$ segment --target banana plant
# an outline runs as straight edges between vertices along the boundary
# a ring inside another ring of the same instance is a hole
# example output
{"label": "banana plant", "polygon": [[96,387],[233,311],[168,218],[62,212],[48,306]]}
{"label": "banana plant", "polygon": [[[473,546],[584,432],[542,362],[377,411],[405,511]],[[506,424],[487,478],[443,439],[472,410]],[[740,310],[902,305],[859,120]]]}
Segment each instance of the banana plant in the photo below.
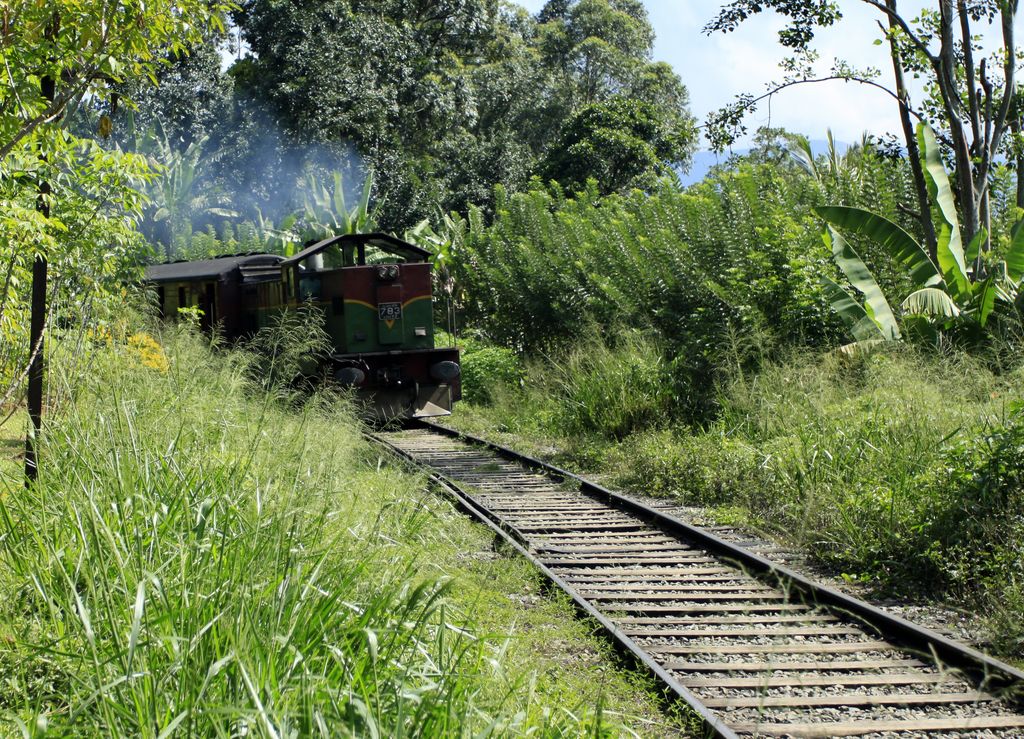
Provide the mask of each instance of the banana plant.
{"label": "banana plant", "polygon": [[302,242],[301,236],[294,230],[298,220],[298,215],[293,213],[285,216],[277,226],[268,218],[264,218],[262,211],[256,208],[256,219],[252,224],[253,235],[262,250],[272,253],[280,254],[286,257],[294,256]]}
{"label": "banana plant", "polygon": [[368,174],[365,180],[360,200],[352,210],[348,209],[345,198],[343,178],[341,172],[334,171],[332,175],[333,193],[312,173],[306,175],[304,191],[303,214],[304,228],[303,235],[305,239],[322,239],[329,236],[372,232],[377,229],[375,215],[370,209],[369,204],[373,183],[372,173]]}
{"label": "banana plant", "polygon": [[978,233],[965,248],[962,241],[952,190],[941,159],[938,143],[933,130],[922,123],[917,133],[933,208],[940,218],[936,259],[933,263],[924,247],[900,226],[881,216],[861,208],[824,206],[814,209],[829,225],[823,237],[837,265],[863,299],[859,300],[845,287],[826,277],[821,280],[833,308],[850,329],[857,346],[902,339],[903,333],[895,312],[870,271],[840,232],[853,233],[876,242],[907,271],[914,288],[899,304],[902,325],[933,337],[938,330],[951,328],[954,322],[967,320],[984,329],[998,302],[1012,305],[1019,294],[1024,273],[1024,228],[1018,223],[1004,260],[992,266],[987,275],[974,274],[973,265],[988,234]]}
{"label": "banana plant", "polygon": [[170,140],[162,123],[158,119],[147,131],[139,132],[135,127],[134,116],[129,121],[129,132],[135,151],[146,156],[151,166],[159,175],[147,188],[150,205],[146,212],[142,228],[149,236],[151,241],[160,245],[170,258],[175,239],[190,234],[193,221],[198,218],[218,217],[227,219],[237,217],[238,213],[228,207],[226,196],[205,178],[206,170],[220,155],[203,150],[209,137],[203,136],[194,140],[184,149],[177,148]]}

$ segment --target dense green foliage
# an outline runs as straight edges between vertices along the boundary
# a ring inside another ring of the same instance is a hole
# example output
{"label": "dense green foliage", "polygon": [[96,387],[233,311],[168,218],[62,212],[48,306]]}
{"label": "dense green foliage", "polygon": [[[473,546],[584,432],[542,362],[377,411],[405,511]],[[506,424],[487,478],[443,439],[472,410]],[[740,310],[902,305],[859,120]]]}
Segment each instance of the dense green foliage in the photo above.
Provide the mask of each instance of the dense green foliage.
{"label": "dense green foliage", "polygon": [[599,341],[583,342],[552,367],[552,379],[544,384],[557,408],[552,420],[568,434],[585,434],[599,428],[606,437],[623,438],[633,431],[657,425],[673,410],[672,382],[658,348],[638,335],[619,336],[614,348],[607,347]]}
{"label": "dense green foliage", "polygon": [[486,403],[492,400],[492,389],[500,387],[514,387],[519,385],[523,378],[524,370],[520,357],[511,349],[492,345],[477,339],[473,335],[457,337],[439,330],[435,335],[436,345],[441,346],[458,346],[460,350],[461,381],[463,398],[471,403]]}
{"label": "dense green foliage", "polygon": [[617,192],[633,187],[640,187],[650,190],[658,175],[666,175],[688,160],[692,132],[685,121],[663,120],[657,107],[649,103],[620,97],[607,103],[589,105],[573,114],[565,124],[542,165],[540,173],[546,180],[558,182],[566,190],[582,189],[588,179],[596,179],[604,193]]}
{"label": "dense green foliage", "polygon": [[[346,0],[289,3],[249,0],[231,15],[247,52],[223,73],[216,63],[224,38],[209,33],[190,56],[170,51],[155,90],[136,83],[128,89],[140,98],[139,127],[162,126],[177,149],[185,151],[201,142],[205,152],[195,187],[227,199],[243,220],[281,220],[302,206],[302,181],[310,172],[320,177],[340,171],[352,196],[369,172],[374,172],[374,200],[380,224],[399,231],[439,212],[487,204],[496,183],[517,191],[535,174],[559,168],[565,139],[583,136],[589,143],[587,159],[578,161],[572,177],[598,176],[609,190],[641,183],[688,159],[697,140],[684,85],[667,64],[650,62],[654,34],[639,0],[580,0],[550,4],[535,18],[519,7],[486,0],[358,3]],[[218,216],[195,211],[190,220],[191,229],[220,228]],[[130,147],[125,114],[114,115],[115,139]],[[597,110],[614,115],[595,130],[584,122]],[[183,232],[184,223],[160,239],[167,246]],[[643,121],[623,116],[624,111],[644,111]]]}
{"label": "dense green foliage", "polygon": [[[1019,287],[1024,274],[1023,165],[991,167],[999,136],[976,127],[992,149],[967,154],[964,117],[926,111],[953,126],[908,142],[909,153],[870,139],[816,158],[807,139],[769,128],[700,183],[684,189],[676,176],[697,144],[683,79],[651,56],[655,36],[641,0],[549,0],[537,15],[496,0],[244,0],[239,3],[98,3],[86,1],[5,6],[0,51],[11,83],[0,92],[0,410],[23,387],[29,269],[39,253],[51,263],[51,375],[40,481],[25,492],[11,453],[0,462],[0,709],[23,734],[196,735],[598,735],[626,733],[637,695],[567,621],[565,604],[539,597],[524,564],[496,556],[489,540],[361,442],[345,402],[293,380],[324,345],[313,310],[289,313],[242,350],[211,349],[186,327],[199,309],[185,309],[163,348],[150,331],[129,330],[128,286],[145,260],[256,251],[290,254],[306,239],[387,229],[434,249],[440,310],[467,335],[438,341],[461,344],[464,407],[455,421],[609,476],[617,485],[710,508],[720,518],[751,523],[807,548],[819,564],[884,590],[943,593],[984,607],[1002,653],[1024,655],[1021,467],[1024,463],[1024,348]],[[717,20],[725,31],[768,7],[784,11],[783,43],[804,52],[816,28],[838,21],[834,2],[734,1]],[[886,37],[908,71],[926,71],[904,28]],[[745,97],[708,131],[722,141],[753,99]],[[844,351],[850,329],[879,352]],[[1016,12],[982,2],[978,13]],[[925,31],[949,23],[925,14]]]}
{"label": "dense green foliage", "polygon": [[[1000,253],[980,253],[988,231],[982,230],[968,243],[964,241],[956,211],[955,197],[942,164],[938,141],[929,126],[920,124],[917,137],[923,155],[933,209],[941,218],[931,229],[938,234],[933,260],[927,249],[892,221],[868,209],[832,206],[818,207],[815,211],[831,224],[824,239],[832,246],[834,260],[854,288],[865,297],[863,306],[845,288],[826,277],[822,278],[837,314],[846,322],[859,348],[901,338],[901,328],[912,337],[926,338],[937,344],[946,336],[965,336],[976,341],[982,337],[990,318],[1014,321],[1019,318],[1017,301],[1024,272],[1024,233],[1019,222],[1013,229],[1009,245]],[[880,244],[906,272],[913,289],[899,304],[899,316],[870,271],[839,231],[856,234]]]}
{"label": "dense green foliage", "polygon": [[[120,307],[122,282],[137,268],[146,246],[134,227],[144,205],[139,190],[152,173],[142,157],[106,149],[96,140],[95,129],[77,133],[69,128],[70,112],[86,99],[106,110],[115,103],[118,82],[148,78],[158,66],[161,49],[178,52],[201,39],[205,30],[218,25],[225,3],[194,0],[172,3],[158,0],[143,4],[112,2],[16,2],[3,4],[0,51],[6,78],[0,90],[0,407],[4,406],[21,390],[29,356],[28,305],[32,266],[38,256],[49,260],[51,271],[51,308],[46,320],[67,328],[81,325],[82,315],[101,316]],[[109,133],[110,118],[96,118],[100,134]]]}
{"label": "dense green foliage", "polygon": [[[829,250],[821,239],[821,223],[809,206],[834,201],[891,208],[907,185],[906,169],[867,150],[852,151],[842,165],[813,177],[806,175],[788,155],[775,156],[769,143],[748,159],[684,191],[666,181],[654,192],[601,195],[596,184],[570,197],[557,187],[534,186],[530,192],[510,195],[499,189],[493,221],[474,208],[465,219],[454,215],[445,223],[443,261],[455,282],[454,297],[469,324],[499,343],[530,352],[613,334],[621,327],[653,330],[666,360],[665,376],[673,381],[676,408],[699,422],[714,402],[707,390],[718,374],[736,363],[745,366],[787,346],[828,346],[839,336],[839,327],[819,277],[836,273]],[[897,283],[903,276],[882,248],[867,246],[867,253],[888,285]]]}

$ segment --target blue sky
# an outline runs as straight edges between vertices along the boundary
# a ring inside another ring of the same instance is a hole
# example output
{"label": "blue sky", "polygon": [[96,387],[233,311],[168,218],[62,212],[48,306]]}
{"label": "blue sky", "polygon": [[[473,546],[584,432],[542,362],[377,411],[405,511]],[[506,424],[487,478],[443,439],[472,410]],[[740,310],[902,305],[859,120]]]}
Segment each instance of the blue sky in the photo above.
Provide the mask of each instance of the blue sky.
{"label": "blue sky", "polygon": [[[737,93],[762,93],[770,80],[782,77],[777,65],[785,52],[777,43],[776,31],[784,24],[770,12],[748,20],[736,33],[707,36],[701,30],[726,0],[643,0],[657,36],[653,58],[671,63],[690,91],[692,111],[701,121],[707,112],[730,102]],[[839,141],[854,142],[866,131],[873,134],[901,133],[894,100],[881,91],[850,83],[832,82],[790,88],[747,120],[749,131],[768,124],[807,134],[812,139],[823,139],[829,126]],[[881,81],[891,85],[892,71],[886,47],[872,45],[882,35],[876,23],[877,13],[857,0],[839,0],[845,20],[818,35],[816,44],[822,68],[827,70],[836,56],[858,67],[873,66],[882,72]],[[912,14],[936,3],[919,0],[901,0],[901,11]],[[986,45],[995,46],[998,41],[998,29],[984,29]],[[543,0],[522,0],[518,3],[535,13],[543,4]]]}

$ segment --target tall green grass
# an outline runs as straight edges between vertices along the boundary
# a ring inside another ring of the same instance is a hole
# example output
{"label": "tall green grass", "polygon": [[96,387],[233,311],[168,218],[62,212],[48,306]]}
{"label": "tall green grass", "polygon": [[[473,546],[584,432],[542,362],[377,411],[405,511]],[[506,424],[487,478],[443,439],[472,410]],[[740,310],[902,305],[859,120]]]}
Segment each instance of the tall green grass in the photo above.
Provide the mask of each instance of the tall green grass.
{"label": "tall green grass", "polygon": [[470,366],[463,381],[472,387],[466,399],[470,406],[504,408],[515,405],[515,412],[504,415],[505,425],[511,429],[529,427],[533,434],[549,431],[567,436],[596,434],[607,439],[623,438],[632,432],[662,423],[671,411],[676,390],[660,346],[650,335],[637,331],[622,330],[609,341],[596,336],[572,348],[526,362],[507,349],[488,346],[480,340],[462,341],[464,364]]}
{"label": "tall green grass", "polygon": [[672,408],[673,395],[671,378],[659,348],[652,340],[636,333],[622,333],[612,345],[600,340],[593,340],[576,347],[548,365],[550,374],[545,384],[557,404],[556,423],[568,435],[596,431],[609,438],[622,438],[634,431],[661,423]]}
{"label": "tall green grass", "polygon": [[[715,396],[720,415],[702,428],[694,428],[664,413],[650,413],[650,393],[639,371],[634,399],[625,367],[647,363],[641,346],[581,348],[585,359],[532,366],[523,391],[494,391],[495,404],[460,409],[453,420],[458,426],[486,435],[504,433],[506,442],[606,476],[618,487],[718,510],[731,521],[739,518],[804,548],[822,564],[838,574],[892,592],[930,594],[978,605],[992,615],[993,638],[1004,654],[1024,654],[1020,625],[1024,618],[1024,552],[1022,548],[1024,499],[1018,469],[1024,461],[1023,369],[995,375],[979,360],[959,354],[939,355],[903,347],[856,358],[806,353],[764,364],[756,374],[738,370],[706,392]],[[631,411],[639,421],[626,427],[617,421]],[[603,389],[621,385],[620,401]],[[584,389],[575,395],[564,392],[565,386]],[[621,415],[608,415],[609,409],[622,407]]]}
{"label": "tall green grass", "polygon": [[5,478],[0,513],[0,703],[9,731],[66,736],[484,736],[529,733],[552,737],[623,731],[621,684],[606,714],[593,684],[560,692],[527,665],[515,631],[478,632],[473,607],[504,596],[462,582],[471,569],[457,562],[456,552],[480,545],[480,537],[405,473],[391,469],[361,440],[343,402],[327,397],[313,399],[300,411],[289,410],[252,388],[250,358],[240,353],[211,353],[195,335],[168,334],[170,366],[166,373],[138,365],[115,345],[94,346],[88,372],[73,383],[74,395],[47,424],[39,483],[26,491],[17,477]]}
{"label": "tall green grass", "polygon": [[732,438],[741,439],[759,449],[757,464],[771,473],[766,490],[745,490],[739,500],[763,519],[811,544],[817,557],[856,576],[890,577],[896,580],[942,578],[934,567],[921,571],[922,559],[932,547],[925,537],[945,539],[951,532],[937,530],[931,523],[946,498],[939,489],[956,444],[976,438],[1005,421],[1011,403],[1022,397],[1018,375],[995,377],[979,363],[961,355],[941,358],[907,350],[850,360],[827,356],[815,362],[802,358],[770,367],[753,378],[737,378],[723,391],[723,413],[717,428]]}

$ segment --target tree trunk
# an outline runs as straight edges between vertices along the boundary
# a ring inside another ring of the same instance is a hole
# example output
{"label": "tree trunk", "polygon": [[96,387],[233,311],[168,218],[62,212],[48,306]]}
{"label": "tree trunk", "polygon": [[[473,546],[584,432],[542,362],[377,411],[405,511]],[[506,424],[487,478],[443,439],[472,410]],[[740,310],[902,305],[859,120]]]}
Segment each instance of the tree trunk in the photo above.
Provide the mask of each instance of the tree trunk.
{"label": "tree trunk", "polygon": [[[1019,154],[1015,159],[1014,170],[1016,182],[1016,194],[1015,203],[1017,208],[1024,209],[1024,154]],[[1015,139],[1021,135],[1021,118],[1024,113],[1018,101],[1009,123],[1009,127]]]}
{"label": "tree trunk", "polygon": [[[956,71],[959,64],[956,54],[953,30],[954,12],[952,0],[940,0],[940,52],[931,59],[943,102],[953,148],[955,172],[954,184],[962,216],[962,230],[965,243],[969,243],[980,230],[980,203],[974,178],[975,171],[963,119],[962,102],[956,78]],[[982,261],[980,251],[975,266],[975,275],[980,276]],[[971,54],[970,47],[963,50],[965,54]]]}
{"label": "tree trunk", "polygon": [[[904,80],[902,59],[894,37],[890,36],[889,42],[897,95],[900,101],[899,112],[917,197],[919,218],[928,254],[934,262],[937,258],[937,240],[931,214],[929,197],[916,136],[910,114],[909,97]],[[897,12],[897,0],[886,0],[886,5],[893,13]],[[891,15],[889,21],[890,32],[894,32],[898,27]]]}

